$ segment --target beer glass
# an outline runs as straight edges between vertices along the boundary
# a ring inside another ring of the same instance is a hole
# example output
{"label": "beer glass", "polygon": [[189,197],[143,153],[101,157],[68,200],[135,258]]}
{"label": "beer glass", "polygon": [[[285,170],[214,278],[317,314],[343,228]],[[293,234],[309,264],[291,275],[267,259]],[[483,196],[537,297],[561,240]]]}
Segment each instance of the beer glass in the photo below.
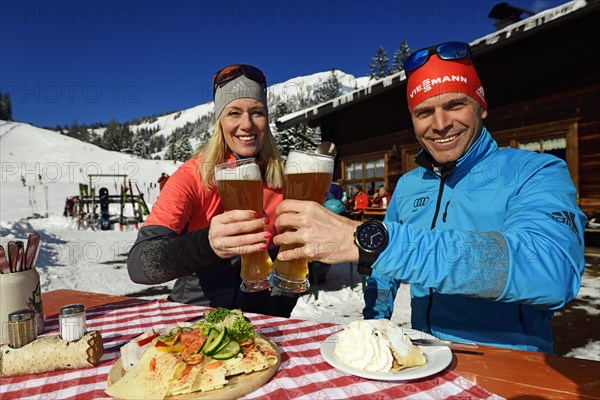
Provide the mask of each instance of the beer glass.
{"label": "beer glass", "polygon": [[[227,211],[236,210],[252,210],[261,215],[263,214],[263,184],[260,170],[253,157],[223,163],[215,166],[215,178],[223,206]],[[255,253],[241,255],[241,274],[242,282],[239,288],[245,292],[256,292],[272,287],[269,279],[272,269],[272,261],[266,249]]]}
{"label": "beer glass", "polygon": [[[288,155],[285,170],[285,177],[283,187],[284,199],[308,200],[323,204],[331,183],[334,166],[334,158],[330,156],[293,150]],[[283,261],[276,259],[273,266],[274,285],[283,290],[296,293],[305,292],[309,287],[308,277],[308,259],[300,259],[288,261]],[[294,245],[282,245],[280,251],[293,249]]]}

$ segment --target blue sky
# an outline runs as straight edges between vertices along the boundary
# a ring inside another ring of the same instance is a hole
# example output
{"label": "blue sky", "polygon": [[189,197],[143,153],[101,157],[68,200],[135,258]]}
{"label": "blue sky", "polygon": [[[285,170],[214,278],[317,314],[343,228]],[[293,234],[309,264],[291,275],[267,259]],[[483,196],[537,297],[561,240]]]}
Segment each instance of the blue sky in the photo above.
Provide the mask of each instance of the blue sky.
{"label": "blue sky", "polygon": [[[358,77],[368,75],[369,59],[381,44],[391,56],[404,39],[413,50],[448,40],[472,41],[495,31],[493,20],[486,17],[497,1],[477,0],[345,1],[226,1],[20,1],[2,0],[0,6],[0,92],[11,94],[13,118],[18,121],[53,127],[58,124],[105,122],[113,118],[123,122],[142,116],[189,108],[212,100],[212,76],[220,67],[235,63],[253,64],[264,70],[269,84],[283,82],[293,77],[327,71],[333,67]],[[538,12],[568,2],[563,0],[511,0],[510,4]]]}

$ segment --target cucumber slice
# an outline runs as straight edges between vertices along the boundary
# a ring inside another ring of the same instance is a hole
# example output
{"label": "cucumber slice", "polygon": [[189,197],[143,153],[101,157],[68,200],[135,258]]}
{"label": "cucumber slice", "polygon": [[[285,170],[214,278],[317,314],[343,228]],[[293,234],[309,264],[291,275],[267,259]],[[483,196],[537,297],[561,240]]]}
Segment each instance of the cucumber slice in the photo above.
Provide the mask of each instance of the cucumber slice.
{"label": "cucumber slice", "polygon": [[226,345],[221,347],[216,353],[211,356],[213,359],[220,360],[224,360],[232,358],[239,354],[241,350],[240,344],[236,341],[229,341]]}
{"label": "cucumber slice", "polygon": [[232,339],[227,336],[226,336],[220,345],[213,352],[213,354],[216,354],[220,352]]}
{"label": "cucumber slice", "polygon": [[209,356],[213,353],[219,348],[223,341],[225,337],[226,333],[226,329],[219,331],[213,327],[209,332],[205,343],[202,348],[202,352],[206,355],[210,355]]}

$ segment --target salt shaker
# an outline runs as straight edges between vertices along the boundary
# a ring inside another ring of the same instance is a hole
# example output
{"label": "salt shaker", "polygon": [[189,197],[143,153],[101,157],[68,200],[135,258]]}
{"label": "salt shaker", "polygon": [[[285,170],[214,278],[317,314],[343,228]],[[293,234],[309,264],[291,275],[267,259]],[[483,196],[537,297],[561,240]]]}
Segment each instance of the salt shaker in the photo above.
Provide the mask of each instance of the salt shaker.
{"label": "salt shaker", "polygon": [[37,338],[37,332],[34,321],[35,315],[34,311],[30,309],[23,309],[10,313],[8,316],[8,334],[9,346],[16,349],[24,346],[33,341]]}
{"label": "salt shaker", "polygon": [[87,330],[86,325],[86,316],[85,309],[83,304],[70,304],[72,305],[67,305],[60,308],[59,317],[60,335],[63,340],[69,342],[77,341],[84,336]]}

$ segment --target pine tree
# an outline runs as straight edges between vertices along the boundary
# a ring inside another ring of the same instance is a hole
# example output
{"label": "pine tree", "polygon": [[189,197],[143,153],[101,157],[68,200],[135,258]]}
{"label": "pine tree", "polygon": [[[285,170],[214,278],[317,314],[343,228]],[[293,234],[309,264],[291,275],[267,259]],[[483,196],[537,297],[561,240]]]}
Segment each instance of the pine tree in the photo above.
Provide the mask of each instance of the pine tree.
{"label": "pine tree", "polygon": [[166,141],[164,137],[159,135],[160,136],[154,136],[150,139],[150,143],[149,148],[150,146],[149,152],[152,153],[160,152],[165,146],[166,145]]}
{"label": "pine tree", "polygon": [[76,119],[74,119],[72,123],[68,127],[66,135],[75,138],[79,138],[79,133],[80,127]]}
{"label": "pine tree", "polygon": [[131,149],[133,145],[133,133],[130,129],[128,124],[126,124],[121,127],[120,132],[120,148],[119,150],[127,149]]}
{"label": "pine tree", "polygon": [[12,121],[13,120],[12,115],[12,107],[9,93],[1,93],[0,91],[0,120]]}
{"label": "pine tree", "polygon": [[369,79],[381,79],[389,74],[389,69],[388,62],[389,64],[389,59],[388,55],[383,46],[379,46],[376,51],[375,55],[370,59],[370,70]]}
{"label": "pine tree", "polygon": [[177,138],[175,133],[172,133],[169,138],[168,142],[167,143],[167,150],[165,154],[164,159],[169,160],[176,160],[176,152]]}
{"label": "pine tree", "polygon": [[317,145],[321,143],[321,137],[320,132],[309,127],[305,124],[297,124],[293,129],[293,135],[298,138],[294,147],[295,149],[300,150],[311,152],[315,150]]}
{"label": "pine tree", "polygon": [[[283,129],[275,128],[275,139],[279,150],[283,157],[287,157],[290,150],[295,148],[298,138],[293,135],[293,129]],[[286,102],[282,101],[275,106],[275,110],[273,112],[273,121],[281,117],[292,112],[290,108]]]}
{"label": "pine tree", "polygon": [[184,161],[188,160],[191,156],[193,151],[192,147],[190,143],[190,134],[184,131],[180,138],[176,142],[174,149],[174,159],[180,161]]}
{"label": "pine tree", "polygon": [[390,74],[396,73],[404,69],[404,65],[406,60],[412,52],[406,40],[401,42],[398,50],[394,53],[390,70]]}
{"label": "pine tree", "polygon": [[118,122],[116,120],[112,119],[108,124],[102,138],[102,147],[108,150],[119,151],[121,150],[120,129]]}
{"label": "pine tree", "polygon": [[144,131],[140,129],[135,132],[132,139],[133,143],[132,148],[135,155],[136,153],[139,157],[143,158],[147,158],[148,156],[147,148],[145,143],[144,132]]}
{"label": "pine tree", "polygon": [[325,82],[324,82],[317,87],[314,92],[317,103],[321,103],[335,98],[342,94],[342,84],[338,79],[335,72],[336,72],[335,68],[331,68],[331,73]]}

